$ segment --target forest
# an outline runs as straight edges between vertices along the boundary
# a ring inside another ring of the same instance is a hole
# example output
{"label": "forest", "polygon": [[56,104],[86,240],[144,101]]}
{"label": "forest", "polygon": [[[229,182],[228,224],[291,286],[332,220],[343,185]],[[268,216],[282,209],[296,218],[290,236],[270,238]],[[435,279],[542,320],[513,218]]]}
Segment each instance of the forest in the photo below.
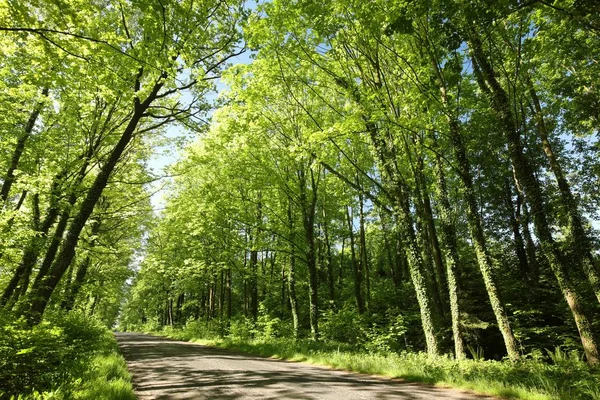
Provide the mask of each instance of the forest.
{"label": "forest", "polygon": [[[255,3],[238,0],[0,0],[0,362],[0,398],[103,398],[80,381],[100,359],[121,363],[108,328],[166,335],[269,354],[346,352],[356,357],[400,357],[401,362],[432,365],[428,372],[404,374],[429,383],[442,383],[515,398],[600,398],[600,5],[594,0],[392,0],[275,0]],[[169,167],[157,168],[157,154],[169,150]],[[124,369],[119,391],[131,391]],[[365,373],[372,369],[340,365]]]}

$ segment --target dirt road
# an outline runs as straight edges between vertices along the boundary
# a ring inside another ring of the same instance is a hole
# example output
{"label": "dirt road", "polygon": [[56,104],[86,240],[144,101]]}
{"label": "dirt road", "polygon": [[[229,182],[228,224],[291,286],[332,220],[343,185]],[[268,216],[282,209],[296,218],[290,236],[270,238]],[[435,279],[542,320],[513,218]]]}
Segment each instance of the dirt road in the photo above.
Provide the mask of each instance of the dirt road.
{"label": "dirt road", "polygon": [[154,336],[128,333],[117,333],[116,337],[133,378],[136,394],[140,400],[157,399],[318,399],[344,400],[365,399],[492,399],[450,389],[445,389],[352,373],[337,371],[305,364],[263,358]]}

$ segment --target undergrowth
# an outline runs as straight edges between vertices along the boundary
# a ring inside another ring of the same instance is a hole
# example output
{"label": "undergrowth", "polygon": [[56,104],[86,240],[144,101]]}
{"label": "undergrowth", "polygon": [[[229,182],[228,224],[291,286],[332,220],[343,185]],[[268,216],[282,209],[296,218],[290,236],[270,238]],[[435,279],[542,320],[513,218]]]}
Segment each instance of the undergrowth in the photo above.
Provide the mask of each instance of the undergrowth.
{"label": "undergrowth", "polygon": [[124,360],[118,352],[117,344],[111,332],[97,322],[77,313],[64,313],[48,316],[45,321],[31,329],[21,320],[14,320],[5,315],[0,317],[0,399],[19,399],[52,400],[80,399],[135,400],[129,374]]}
{"label": "undergrowth", "polygon": [[368,374],[379,375],[411,381],[471,390],[475,392],[508,398],[538,400],[547,399],[600,399],[600,370],[589,368],[576,353],[568,353],[560,350],[540,352],[530,355],[518,362],[487,360],[482,358],[457,361],[447,356],[431,357],[424,353],[410,352],[369,351],[363,348],[331,341],[294,340],[264,336],[254,339],[246,337],[226,336],[219,336],[217,332],[203,330],[191,323],[186,329],[164,329],[159,334],[182,340],[274,358],[297,361]]}

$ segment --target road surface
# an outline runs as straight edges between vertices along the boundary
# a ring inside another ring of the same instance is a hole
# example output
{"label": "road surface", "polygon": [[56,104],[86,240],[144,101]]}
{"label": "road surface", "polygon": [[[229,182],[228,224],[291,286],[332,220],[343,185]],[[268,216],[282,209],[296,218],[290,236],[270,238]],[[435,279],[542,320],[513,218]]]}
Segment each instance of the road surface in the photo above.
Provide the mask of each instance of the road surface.
{"label": "road surface", "polygon": [[140,400],[159,399],[262,399],[325,399],[330,400],[385,399],[454,399],[493,399],[456,390],[439,388],[426,385],[333,370],[327,368],[254,356],[148,335],[129,333],[117,333],[116,337],[133,379],[136,394]]}

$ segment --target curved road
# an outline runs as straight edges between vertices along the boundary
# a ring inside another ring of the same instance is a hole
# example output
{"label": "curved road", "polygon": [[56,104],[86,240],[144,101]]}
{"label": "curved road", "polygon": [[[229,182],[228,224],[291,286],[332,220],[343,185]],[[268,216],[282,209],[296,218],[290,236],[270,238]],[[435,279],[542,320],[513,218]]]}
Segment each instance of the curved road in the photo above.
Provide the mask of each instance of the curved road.
{"label": "curved road", "polygon": [[133,379],[136,394],[140,400],[157,399],[327,399],[335,400],[383,399],[492,399],[492,397],[480,396],[452,389],[444,389],[426,385],[333,370],[305,364],[264,358],[148,335],[128,333],[117,333],[116,337]]}

